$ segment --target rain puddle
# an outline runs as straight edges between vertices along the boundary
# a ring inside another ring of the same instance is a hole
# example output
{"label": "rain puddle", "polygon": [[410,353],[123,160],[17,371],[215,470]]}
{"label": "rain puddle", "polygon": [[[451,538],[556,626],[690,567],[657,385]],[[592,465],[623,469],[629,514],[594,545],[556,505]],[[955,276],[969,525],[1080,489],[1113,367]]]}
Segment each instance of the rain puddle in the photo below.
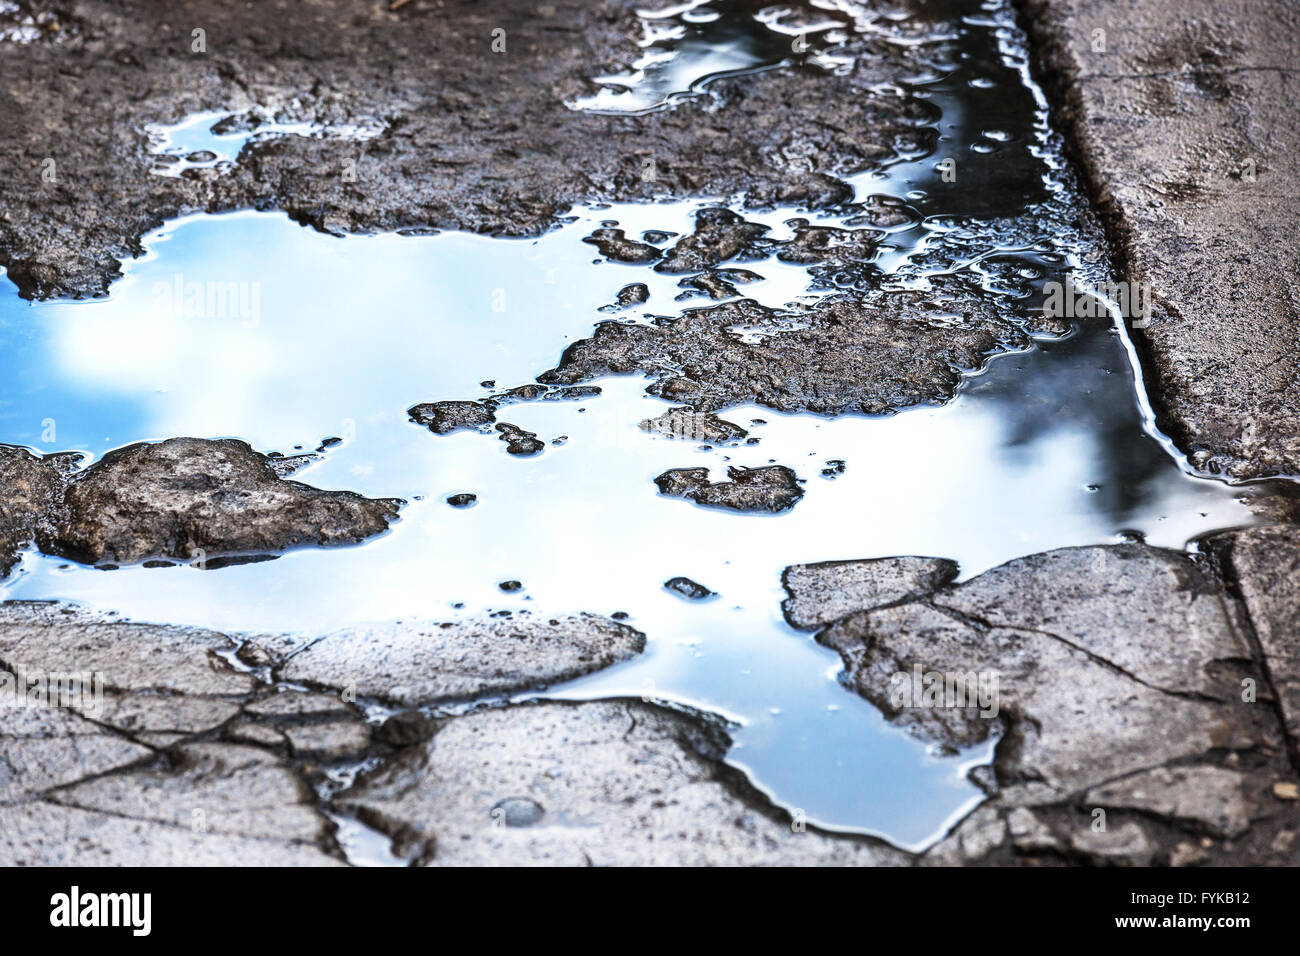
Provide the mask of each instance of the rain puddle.
{"label": "rain puddle", "polygon": [[[357,548],[295,551],[272,561],[207,571],[185,566],[98,571],[30,552],[0,593],[7,598],[64,598],[138,619],[252,632],[324,633],[352,623],[517,613],[624,612],[649,641],[641,658],[549,691],[547,696],[580,699],[630,695],[685,704],[724,715],[739,724],[728,759],[780,804],[825,827],[881,834],[902,847],[921,848],[982,797],[966,774],[991,748],[955,755],[932,752],[837,683],[838,657],[782,621],[780,571],[793,563],[911,554],[954,558],[965,578],[1019,555],[1134,536],[1175,549],[1214,529],[1253,523],[1242,490],[1191,476],[1152,427],[1125,333],[1113,313],[989,362],[949,403],[884,417],[791,415],[749,405],[721,413],[759,441],[718,447],[652,436],[637,426],[672,406],[645,393],[641,377],[607,377],[589,400],[511,404],[504,417],[547,442],[542,454],[519,459],[493,437],[466,431],[439,437],[410,422],[404,410],[417,402],[473,398],[530,381],[591,330],[624,284],[645,282],[650,300],[618,317],[673,314],[708,303],[678,301],[680,277],[602,260],[583,238],[609,224],[665,245],[690,229],[697,202],[575,208],[564,227],[527,241],[467,235],[332,237],[298,227],[279,214],[252,212],[181,219],[152,234],[105,301],[23,303],[8,285],[0,299],[0,338],[7,389],[0,407],[0,439],[44,451],[81,449],[96,457],[130,442],[179,436],[240,437],[262,451],[314,450],[328,437],[343,439],[295,477],[317,486],[408,499],[391,533]],[[742,293],[774,308],[862,285],[921,286],[934,274],[971,274],[1010,316],[1041,308],[1044,282],[1070,274],[1094,282],[1095,237],[1077,233],[1077,203],[1006,13],[966,20],[965,60],[908,92],[933,104],[936,150],[854,178],[858,204],[891,203],[904,211],[868,271],[814,279],[804,267],[768,259],[741,264],[762,277]],[[789,513],[762,517],[712,510],[658,495],[652,479],[672,467],[760,466],[774,461],[795,469],[807,494]],[[741,213],[788,238],[793,217],[843,225],[863,210],[858,205],[824,216],[788,209]],[[687,601],[662,585],[684,575],[718,592],[710,601]],[[962,189],[943,182],[935,164],[947,152],[962,156]],[[475,507],[449,507],[447,497],[472,492]]]}
{"label": "rain puddle", "polygon": [[573,108],[598,112],[639,113],[664,108],[691,96],[702,94],[710,81],[781,67],[804,66],[831,70],[847,62],[835,52],[854,20],[835,3],[765,6],[744,0],[705,0],[656,11],[638,11],[644,31],[640,44],[645,53],[625,72],[595,78],[601,88],[595,95],[568,103]]}
{"label": "rain puddle", "polygon": [[151,153],[156,157],[153,173],[170,177],[180,176],[187,169],[216,167],[234,162],[245,145],[256,140],[288,135],[344,138],[360,142],[372,138],[382,131],[380,126],[334,126],[297,122],[279,122],[256,112],[233,115],[225,112],[214,111],[193,114],[172,125],[155,124],[147,128]]}

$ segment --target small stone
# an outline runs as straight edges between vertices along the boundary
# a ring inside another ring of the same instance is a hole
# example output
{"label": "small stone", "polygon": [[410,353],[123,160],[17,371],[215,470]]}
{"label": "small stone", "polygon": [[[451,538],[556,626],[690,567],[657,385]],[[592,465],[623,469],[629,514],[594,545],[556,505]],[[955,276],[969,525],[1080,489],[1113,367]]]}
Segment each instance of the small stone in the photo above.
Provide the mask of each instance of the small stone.
{"label": "small stone", "polygon": [[777,513],[793,507],[804,493],[794,472],[785,466],[775,465],[757,468],[730,466],[726,472],[731,480],[724,482],[709,482],[707,468],[673,469],[658,476],[655,482],[661,493],[667,496],[686,498],[702,505],[750,512],[763,511]]}
{"label": "small stone", "polygon": [[509,423],[501,422],[496,425],[501,440],[507,442],[507,452],[512,455],[521,456],[529,456],[537,454],[545,448],[545,443],[537,439],[536,434],[522,429]]}
{"label": "small stone", "polygon": [[701,600],[714,596],[716,592],[686,577],[676,576],[665,582],[664,587],[680,596],[689,600]]}
{"label": "small stone", "polygon": [[728,281],[716,270],[709,270],[698,275],[687,277],[679,281],[679,287],[694,290],[705,295],[714,300],[720,300],[737,296],[739,292],[732,283]]}
{"label": "small stone", "polygon": [[467,508],[477,504],[477,495],[472,493],[458,493],[447,497],[446,501],[450,506],[458,508]]}
{"label": "small stone", "polygon": [[1295,783],[1285,782],[1278,782],[1273,785],[1273,793],[1278,799],[1288,801],[1295,801],[1300,799],[1300,786]]}
{"label": "small stone", "polygon": [[618,308],[623,309],[629,308],[635,305],[645,303],[650,295],[648,287],[643,283],[633,283],[625,286],[620,290],[616,298],[616,304]]}
{"label": "small stone", "polygon": [[269,458],[242,441],[177,438],[155,443],[141,443],[114,450],[68,482],[64,503],[64,519],[52,534],[37,536],[41,550],[90,564],[119,566],[156,558],[175,558],[210,569],[272,555],[297,546],[354,544],[385,530],[397,516],[400,500],[370,499],[345,491],[326,491],[280,477]]}
{"label": "small stone", "polygon": [[597,247],[603,256],[619,262],[641,264],[653,262],[664,254],[653,246],[627,238],[623,230],[615,228],[600,228],[581,241]]}
{"label": "small stone", "polygon": [[881,233],[871,229],[842,229],[810,225],[805,219],[790,222],[795,234],[793,239],[779,245],[778,258],[783,261],[813,265],[824,263],[830,265],[844,265],[869,261],[875,253]]}
{"label": "small stone", "polygon": [[703,270],[740,254],[752,243],[769,230],[761,224],[748,222],[731,210],[721,207],[710,207],[697,212],[694,232],[680,240],[657,267],[659,271],[677,273]]}
{"label": "small stone", "polygon": [[511,593],[521,590],[523,586],[518,580],[509,580],[500,583],[498,586],[501,591]]}
{"label": "small stone", "polygon": [[745,430],[712,414],[696,412],[687,405],[670,409],[656,418],[641,420],[639,427],[643,430],[664,437],[720,444],[744,438],[747,434]]}
{"label": "small stone", "polygon": [[482,429],[495,421],[495,415],[492,409],[483,403],[468,401],[445,401],[441,402],[417,404],[406,411],[413,421],[425,426],[433,433],[443,435],[462,429]]}

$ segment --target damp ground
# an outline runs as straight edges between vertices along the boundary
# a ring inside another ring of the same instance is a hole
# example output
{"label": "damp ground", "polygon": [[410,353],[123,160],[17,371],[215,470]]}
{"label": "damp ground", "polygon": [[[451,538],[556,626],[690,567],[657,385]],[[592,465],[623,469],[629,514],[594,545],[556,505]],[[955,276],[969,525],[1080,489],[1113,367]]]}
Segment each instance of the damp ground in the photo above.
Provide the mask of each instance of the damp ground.
{"label": "damp ground", "polygon": [[[846,227],[862,210],[745,209],[743,195],[703,201],[574,207],[564,225],[532,240],[456,234],[337,237],[307,230],[272,212],[186,217],[155,231],[104,302],[26,302],[6,287],[0,309],[7,396],[0,404],[0,439],[44,451],[79,449],[93,458],[132,442],[177,436],[240,437],[264,452],[321,452],[320,460],[294,475],[314,485],[407,499],[401,521],[386,535],[356,549],[291,552],[273,561],[209,570],[189,567],[94,569],[30,552],[3,588],[5,598],[62,598],[148,622],[199,625],[236,632],[319,634],[352,623],[514,613],[620,612],[649,639],[642,657],[546,693],[559,698],[646,697],[715,711],[740,725],[728,758],[778,803],[828,828],[877,833],[906,848],[923,847],[983,796],[966,776],[991,750],[934,753],[837,683],[840,659],[782,620],[780,572],[790,564],[905,554],[953,558],[966,578],[1012,558],[1059,547],[1134,539],[1182,549],[1210,531],[1253,523],[1244,490],[1194,476],[1154,428],[1128,340],[1112,304],[1064,336],[1043,336],[968,373],[952,402],[881,417],[792,415],[749,404],[719,412],[757,441],[714,446],[648,434],[638,424],[669,409],[638,376],[600,378],[598,397],[513,404],[501,415],[546,443],[540,455],[513,457],[493,433],[437,436],[409,421],[405,409],[419,402],[472,399],[533,380],[594,327],[625,284],[645,283],[649,298],[618,317],[640,321],[710,304],[682,297],[681,276],[606,260],[584,238],[604,227],[665,247],[687,232],[698,207],[725,204],[784,239],[794,218]],[[937,275],[972,275],[1001,310],[1027,317],[1042,304],[1043,283],[1069,276],[1102,281],[1096,237],[1071,214],[1079,205],[1009,24],[971,17],[965,58],[903,91],[926,105],[938,134],[935,147],[851,179],[857,204],[882,199],[905,211],[866,268],[828,278],[774,258],[726,264],[759,275],[741,294],[791,314],[825,296],[925,285]],[[769,465],[793,468],[806,493],[787,513],[757,516],[708,509],[658,494],[653,479],[671,468]],[[158,130],[158,150],[194,163],[233,162],[238,150],[214,150],[214,115]],[[702,89],[697,69],[631,106],[652,109]],[[682,575],[717,593],[693,602],[662,585]],[[939,164],[955,154],[957,175],[950,183]],[[974,166],[966,173],[965,155],[1000,157]],[[761,68],[798,65],[764,54]],[[447,504],[456,495],[475,495],[472,508]]]}

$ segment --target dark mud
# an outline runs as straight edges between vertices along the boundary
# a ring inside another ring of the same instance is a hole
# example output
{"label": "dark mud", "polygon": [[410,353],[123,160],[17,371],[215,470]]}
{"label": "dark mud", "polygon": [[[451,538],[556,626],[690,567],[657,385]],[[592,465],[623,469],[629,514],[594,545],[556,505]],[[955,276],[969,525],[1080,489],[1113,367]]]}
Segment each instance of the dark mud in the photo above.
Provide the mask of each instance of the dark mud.
{"label": "dark mud", "polygon": [[538,378],[548,384],[575,384],[610,374],[638,372],[654,378],[647,392],[708,412],[750,402],[787,412],[883,414],[919,404],[937,404],[952,397],[962,378],[959,370],[980,368],[991,354],[1029,344],[1027,327],[1062,332],[1068,327],[1058,321],[1015,322],[961,281],[936,281],[932,292],[885,292],[861,299],[833,299],[801,312],[770,309],[746,299],[643,324],[608,321],[598,326],[594,336],[566,348],[559,365]]}
{"label": "dark mud", "polygon": [[655,418],[642,420],[640,429],[659,436],[711,444],[721,444],[737,441],[746,437],[749,432],[735,424],[708,413],[698,413],[687,407],[675,407]]}
{"label": "dark mud", "polygon": [[780,465],[752,468],[734,466],[727,468],[727,481],[709,482],[709,468],[683,468],[670,470],[657,477],[655,483],[662,495],[689,499],[701,505],[745,512],[766,512],[777,513],[791,509],[805,493],[792,469]]}
{"label": "dark mud", "polygon": [[462,429],[483,430],[496,421],[493,409],[481,403],[469,401],[445,401],[433,403],[424,403],[413,406],[407,412],[413,421],[426,427],[435,434],[444,435]]}
{"label": "dark mud", "polygon": [[664,587],[675,594],[688,600],[703,600],[715,596],[716,592],[689,578],[682,576],[676,576],[663,583]]}
{"label": "dark mud", "polygon": [[[852,198],[842,177],[926,142],[916,105],[887,91],[885,85],[951,53],[942,37],[948,12],[930,14],[922,3],[908,27],[920,43],[906,47],[872,35],[852,35],[845,47],[854,65],[839,72],[789,69],[715,82],[708,95],[672,109],[639,116],[596,115],[570,109],[564,101],[596,91],[592,78],[635,60],[641,27],[631,2],[481,3],[405,4],[398,9],[334,0],[308,6],[281,0],[248,8],[207,1],[176,7],[131,0],[113,6],[80,4],[65,18],[61,42],[0,43],[0,157],[9,174],[0,185],[0,260],[25,296],[103,295],[121,260],[138,254],[143,233],[184,212],[279,207],[303,223],[335,232],[445,228],[524,235],[548,228],[574,201],[747,193],[750,203],[822,206]],[[328,131],[315,137],[289,135],[250,142],[234,163],[189,169],[176,176],[156,176],[146,125],[173,122],[200,110],[230,111],[252,127],[268,119],[321,125]],[[344,134],[357,126],[379,132],[363,142]],[[94,195],[94,216],[87,216],[85,198]]]}

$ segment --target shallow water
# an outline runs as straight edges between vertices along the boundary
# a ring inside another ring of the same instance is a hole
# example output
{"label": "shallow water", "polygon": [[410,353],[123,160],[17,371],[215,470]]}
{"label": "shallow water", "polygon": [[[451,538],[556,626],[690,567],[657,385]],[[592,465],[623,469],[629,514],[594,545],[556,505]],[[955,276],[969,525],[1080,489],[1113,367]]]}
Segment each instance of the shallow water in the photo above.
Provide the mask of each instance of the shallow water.
{"label": "shallow water", "polygon": [[608,113],[642,113],[661,109],[705,92],[708,84],[721,78],[798,65],[832,69],[844,63],[834,53],[852,19],[833,3],[797,3],[786,6],[766,6],[744,0],[698,0],[655,11],[640,11],[644,33],[640,43],[645,53],[624,72],[596,78],[599,92],[568,104],[573,108]]}
{"label": "shallow water", "polygon": [[[130,442],[182,435],[243,438],[262,451],[314,450],[327,436],[344,439],[296,477],[311,484],[409,500],[392,532],[357,548],[296,551],[269,562],[207,570],[185,567],[99,571],[32,553],[0,591],[7,598],[67,598],[133,618],[245,631],[319,633],[352,623],[528,610],[541,614],[624,611],[649,640],[643,657],[548,692],[554,697],[648,696],[719,712],[740,724],[730,759],[778,802],[825,826],[878,833],[905,847],[922,847],[981,796],[964,774],[991,749],[944,757],[888,725],[874,708],[837,684],[838,657],[782,621],[780,571],[792,563],[906,554],[952,557],[965,578],[1022,554],[1137,535],[1174,549],[1211,530],[1252,523],[1240,490],[1190,476],[1151,429],[1124,332],[1109,319],[1084,322],[1075,334],[994,359],[948,404],[884,417],[787,415],[750,405],[721,413],[760,439],[756,446],[713,448],[647,435],[637,423],[669,408],[634,377],[606,378],[592,400],[514,404],[498,415],[549,442],[536,458],[513,458],[495,437],[465,432],[439,437],[409,422],[404,410],[416,402],[477,397],[525,382],[554,365],[565,345],[588,334],[624,283],[646,282],[652,294],[642,313],[671,314],[704,301],[676,302],[678,277],[601,260],[583,238],[608,221],[637,237],[649,230],[687,232],[696,202],[575,208],[568,224],[536,239],[511,240],[469,235],[327,237],[265,212],[192,217],[161,228],[104,301],[24,303],[7,282],[0,298],[0,355],[8,388],[0,405],[0,440],[48,451],[78,449],[96,457]],[[1025,315],[1041,298],[1041,283],[1096,257],[1093,238],[1070,227],[1073,197],[1006,15],[968,22],[970,58],[911,92],[934,103],[936,149],[854,179],[859,201],[878,194],[906,203],[914,218],[893,230],[870,275],[845,277],[847,285],[918,285],[933,273],[969,271],[1010,314]],[[657,494],[651,479],[669,468],[774,462],[794,467],[808,493],[788,514],[753,516],[705,509]],[[772,307],[836,291],[797,266],[766,260],[743,264],[765,278],[742,291]],[[948,189],[933,167],[946,150],[961,149],[966,189]],[[661,586],[683,574],[720,593],[713,600],[689,603]],[[784,235],[797,209],[744,213]],[[450,508],[447,495],[474,492],[476,507]],[[832,459],[846,464],[833,480],[820,474]],[[823,218],[839,224],[857,212],[846,208]],[[497,588],[506,579],[524,582],[513,595]]]}
{"label": "shallow water", "polygon": [[149,152],[158,158],[152,172],[156,174],[171,177],[179,176],[188,169],[224,166],[236,161],[242,149],[250,142],[282,136],[331,137],[363,141],[378,134],[381,126],[330,126],[301,122],[278,122],[265,116],[247,116],[227,129],[221,122],[230,118],[230,114],[220,111],[206,111],[190,115],[175,124],[155,124],[148,127]]}

